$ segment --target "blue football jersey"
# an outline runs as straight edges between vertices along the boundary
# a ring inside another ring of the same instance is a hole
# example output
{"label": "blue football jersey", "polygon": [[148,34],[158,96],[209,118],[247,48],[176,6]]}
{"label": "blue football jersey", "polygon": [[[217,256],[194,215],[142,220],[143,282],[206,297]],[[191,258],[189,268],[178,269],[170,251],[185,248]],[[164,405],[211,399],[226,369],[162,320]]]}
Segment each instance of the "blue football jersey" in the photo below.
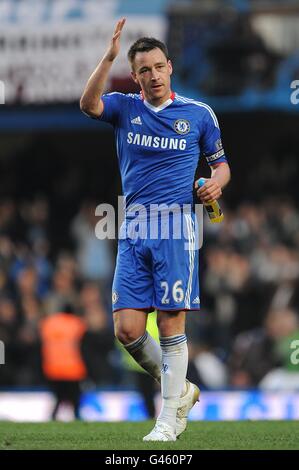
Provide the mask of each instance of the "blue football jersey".
{"label": "blue football jersey", "polygon": [[114,125],[117,151],[121,175],[123,191],[126,201],[126,208],[141,204],[147,208],[152,204],[180,204],[193,204],[193,189],[195,173],[200,156],[204,156],[209,164],[227,161],[223,149],[218,121],[212,109],[206,104],[172,93],[171,98],[158,107],[154,107],[143,99],[142,94],[124,94],[116,92],[103,95],[104,110],[99,119]]}

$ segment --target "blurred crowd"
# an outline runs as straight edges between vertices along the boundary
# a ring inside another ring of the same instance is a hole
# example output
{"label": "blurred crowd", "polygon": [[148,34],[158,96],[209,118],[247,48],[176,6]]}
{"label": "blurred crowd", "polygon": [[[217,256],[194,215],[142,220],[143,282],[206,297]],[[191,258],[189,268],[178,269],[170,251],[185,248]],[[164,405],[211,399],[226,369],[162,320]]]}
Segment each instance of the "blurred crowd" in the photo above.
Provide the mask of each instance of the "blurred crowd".
{"label": "blurred crowd", "polygon": [[[291,361],[292,341],[299,338],[299,212],[291,200],[268,199],[259,204],[242,203],[234,210],[224,207],[225,219],[221,225],[204,222],[204,243],[201,255],[201,312],[192,312],[187,315],[187,330],[190,351],[189,378],[208,389],[232,387],[241,388],[260,387],[265,389],[286,388],[299,388],[299,365]],[[77,341],[83,365],[77,361],[78,379],[92,386],[119,386],[125,375],[120,357],[121,353],[114,340],[110,298],[116,246],[107,240],[98,240],[93,233],[97,220],[94,204],[84,202],[69,224],[69,233],[61,233],[61,240],[71,239],[69,250],[52,250],[51,241],[50,206],[46,198],[38,197],[32,201],[19,203],[7,199],[0,201],[0,339],[5,343],[6,365],[1,367],[0,387],[26,387],[47,385],[52,376],[46,373],[45,354],[51,355],[47,348],[49,319],[56,318],[66,325],[69,333],[73,332]],[[64,332],[56,326],[52,329],[55,340]]]}
{"label": "blurred crowd", "polygon": [[[189,336],[194,337],[191,357],[195,356],[196,372],[207,387],[249,387],[286,388],[299,387],[299,365],[291,363],[292,341],[299,340],[299,212],[291,200],[271,198],[258,204],[242,203],[233,212],[224,207],[225,219],[221,225],[205,223],[201,284],[203,309],[201,315],[193,317]],[[267,376],[275,370],[285,378],[281,379],[266,380]]]}
{"label": "blurred crowd", "polygon": [[[234,95],[239,95],[245,90],[251,87],[257,90],[264,90],[273,87],[278,66],[282,58],[268,47],[260,36],[254,30],[251,24],[249,16],[240,14],[235,17],[228,15],[224,17],[220,14],[218,18],[219,23],[216,31],[209,23],[215,24],[215,17],[210,16],[199,29],[197,22],[192,19],[184,25],[184,36],[186,43],[185,54],[180,56],[181,63],[179,64],[178,71],[184,83],[191,85],[191,79],[195,82],[202,93],[215,96]],[[197,62],[201,65],[194,66]]]}
{"label": "blurred crowd", "polygon": [[42,367],[41,342],[41,321],[54,313],[65,312],[72,313],[81,317],[85,325],[85,332],[81,339],[84,358],[90,379],[100,384],[113,382],[113,368],[109,365],[113,360],[114,340],[110,310],[110,293],[114,262],[113,248],[107,240],[99,240],[94,237],[95,220],[95,207],[88,203],[83,203],[78,213],[70,223],[70,234],[60,234],[64,243],[68,237],[74,242],[69,246],[74,248],[53,253],[49,236],[50,211],[48,201],[42,198],[38,198],[28,203],[17,204],[11,200],[5,200],[0,203],[0,339],[5,343],[6,365],[1,368],[0,386],[26,386],[43,384],[45,380]]}

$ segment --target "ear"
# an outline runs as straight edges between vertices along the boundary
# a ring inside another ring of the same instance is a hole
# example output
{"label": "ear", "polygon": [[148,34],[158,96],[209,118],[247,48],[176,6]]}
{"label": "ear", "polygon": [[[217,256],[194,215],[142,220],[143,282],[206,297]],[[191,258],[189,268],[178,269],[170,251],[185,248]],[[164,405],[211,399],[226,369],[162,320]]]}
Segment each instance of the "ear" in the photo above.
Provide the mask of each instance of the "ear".
{"label": "ear", "polygon": [[172,63],[171,60],[168,60],[167,64],[168,62],[169,74],[170,75],[172,75],[173,69]]}
{"label": "ear", "polygon": [[139,81],[138,81],[136,73],[133,71],[131,71],[131,76],[134,82],[139,85]]}

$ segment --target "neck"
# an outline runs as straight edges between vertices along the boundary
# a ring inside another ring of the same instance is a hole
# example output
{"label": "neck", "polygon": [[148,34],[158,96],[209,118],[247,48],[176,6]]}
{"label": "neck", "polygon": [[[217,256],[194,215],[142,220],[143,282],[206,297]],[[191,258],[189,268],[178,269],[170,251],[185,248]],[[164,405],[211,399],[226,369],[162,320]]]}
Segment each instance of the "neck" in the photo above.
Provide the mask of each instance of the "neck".
{"label": "neck", "polygon": [[167,94],[162,97],[156,98],[157,99],[152,99],[142,92],[143,96],[145,101],[155,107],[159,107],[160,106],[167,101],[172,97],[173,93],[170,89]]}

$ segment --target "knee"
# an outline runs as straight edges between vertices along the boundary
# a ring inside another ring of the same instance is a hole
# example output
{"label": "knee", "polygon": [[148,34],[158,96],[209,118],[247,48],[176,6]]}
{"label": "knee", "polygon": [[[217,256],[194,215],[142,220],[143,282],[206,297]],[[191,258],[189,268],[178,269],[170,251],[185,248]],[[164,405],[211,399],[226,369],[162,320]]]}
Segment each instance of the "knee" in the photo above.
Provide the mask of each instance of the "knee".
{"label": "knee", "polygon": [[114,313],[114,329],[116,338],[124,345],[130,344],[139,338],[145,333],[146,325],[146,315],[141,312],[127,311],[123,310]]}
{"label": "knee", "polygon": [[131,343],[138,339],[141,335],[132,327],[130,327],[122,325],[115,324],[115,335],[118,340],[124,345],[130,344]]}

